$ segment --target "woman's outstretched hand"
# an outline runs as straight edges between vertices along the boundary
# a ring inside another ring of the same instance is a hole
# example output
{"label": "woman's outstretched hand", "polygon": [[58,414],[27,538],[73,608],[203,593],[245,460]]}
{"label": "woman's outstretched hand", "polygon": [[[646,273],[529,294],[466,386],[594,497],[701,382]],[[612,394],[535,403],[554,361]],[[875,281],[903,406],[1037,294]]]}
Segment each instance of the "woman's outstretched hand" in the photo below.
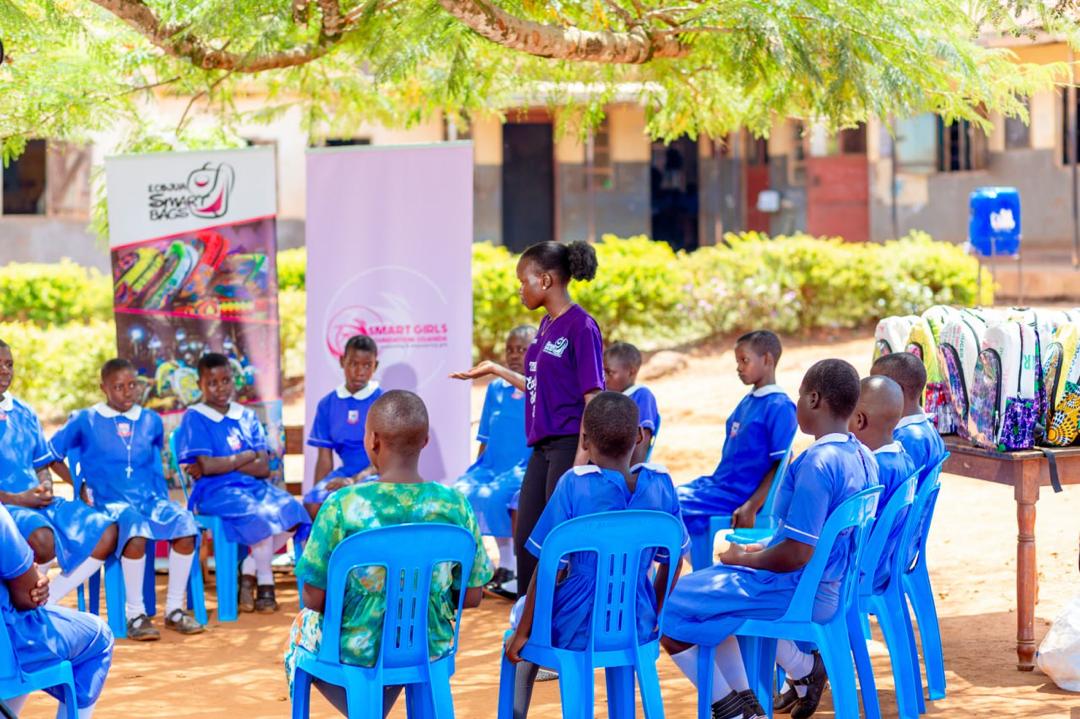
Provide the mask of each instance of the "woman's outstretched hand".
{"label": "woman's outstretched hand", "polygon": [[497,374],[497,370],[499,369],[499,365],[489,360],[484,360],[474,367],[466,371],[451,373],[450,378],[462,380],[469,380],[478,379],[493,374]]}

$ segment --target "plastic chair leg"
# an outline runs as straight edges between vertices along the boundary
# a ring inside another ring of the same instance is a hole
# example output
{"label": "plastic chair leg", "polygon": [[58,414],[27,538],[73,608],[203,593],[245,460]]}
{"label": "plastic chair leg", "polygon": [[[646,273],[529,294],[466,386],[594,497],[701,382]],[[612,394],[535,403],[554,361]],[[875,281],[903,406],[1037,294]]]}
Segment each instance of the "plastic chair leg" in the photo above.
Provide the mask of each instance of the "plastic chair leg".
{"label": "plastic chair leg", "polygon": [[834,709],[837,719],[858,719],[859,713],[858,700],[855,682],[855,669],[852,659],[850,643],[845,623],[834,622],[822,627],[823,637],[817,643],[827,672],[832,690]]}
{"label": "plastic chair leg", "polygon": [[156,565],[155,567],[157,541],[149,540],[146,545],[146,564],[143,582],[143,599],[147,615],[151,617],[155,616],[157,607],[156,598]]}
{"label": "plastic chair leg", "polygon": [[64,698],[63,702],[65,711],[64,716],[65,719],[78,719],[78,710],[74,684],[65,682],[62,686],[62,690]]}
{"label": "plastic chair leg", "polygon": [[195,550],[195,560],[192,564],[189,577],[187,595],[188,608],[192,611],[195,619],[198,623],[206,625],[208,621],[208,615],[206,607],[204,582],[200,563],[198,562],[200,539],[197,535]]}
{"label": "plastic chair leg", "polygon": [[917,719],[919,714],[917,693],[921,693],[921,687],[914,684],[911,668],[918,658],[911,656],[906,624],[901,613],[905,610],[901,604],[904,600],[898,588],[894,589],[890,587],[880,599],[882,610],[878,615],[878,621],[884,635],[890,658],[895,685],[898,711],[901,719]]}
{"label": "plastic chair leg", "polygon": [[699,645],[697,661],[698,713],[698,719],[711,719],[711,700],[713,689],[713,657],[716,647],[712,646]]}
{"label": "plastic chair leg", "polygon": [[[429,683],[413,683],[405,686],[405,697],[408,719],[435,719],[441,716],[436,709],[433,695],[434,687]],[[449,712],[452,718],[452,702]],[[383,710],[380,708],[380,717]],[[385,706],[385,696],[383,700]]]}
{"label": "plastic chair leg", "polygon": [[122,639],[127,637],[125,604],[126,600],[126,595],[121,562],[114,559],[107,562],[104,567],[105,583],[105,591],[109,625],[115,638]]}
{"label": "plastic chair leg", "polygon": [[664,719],[665,715],[663,705],[663,701],[659,683],[656,658],[643,654],[639,646],[636,657],[634,669],[637,678],[645,719]]}
{"label": "plastic chair leg", "polygon": [[346,688],[348,717],[365,717],[381,718],[383,714],[383,692],[382,687],[374,682],[358,682],[349,684]]}
{"label": "plastic chair leg", "polygon": [[909,648],[908,652],[912,659],[910,667],[913,685],[915,689],[918,710],[920,714],[926,713],[926,705],[924,696],[922,676],[918,650],[916,644],[914,629],[908,609],[906,597],[901,604],[903,608],[903,619]]}
{"label": "plastic chair leg", "polygon": [[99,571],[90,576],[86,584],[88,587],[89,596],[88,600],[90,613],[100,617],[101,572]]}
{"label": "plastic chair leg", "polygon": [[310,704],[311,676],[300,668],[296,668],[292,689],[291,701],[292,707],[292,719],[308,719],[310,712]]}
{"label": "plastic chair leg", "polygon": [[848,615],[847,624],[858,677],[859,688],[862,699],[864,715],[869,719],[881,719],[880,706],[872,665],[867,646],[866,640],[862,638],[862,629],[863,623],[858,612],[853,609]]}
{"label": "plastic chair leg", "polygon": [[568,658],[558,666],[561,704],[564,719],[593,719],[595,702],[594,695],[593,670],[590,656],[584,652],[573,655],[563,655]]}
{"label": "plastic chair leg", "polygon": [[81,584],[76,591],[77,609],[81,612],[87,612],[86,601],[86,593],[83,586]]}
{"label": "plastic chair leg", "polygon": [[608,719],[634,719],[636,713],[634,667],[626,666],[606,668],[605,674],[607,691]]}
{"label": "plastic chair leg", "polygon": [[236,621],[238,617],[238,545],[223,536],[223,532],[219,532],[214,537],[214,552],[215,558],[218,607],[218,619],[222,622],[229,622]]}
{"label": "plastic chair leg", "polygon": [[755,676],[750,680],[750,685],[767,715],[772,715],[773,698],[778,685],[774,684],[777,673],[776,655],[777,651],[777,640],[772,638],[755,637],[751,647],[756,665],[745,664],[749,667],[756,667],[751,670]]}
{"label": "plastic chair leg", "polygon": [[946,695],[946,682],[938,617],[933,593],[925,563],[921,560],[912,572],[905,577],[905,588],[911,597],[921,638],[930,700],[944,699]]}
{"label": "plastic chair leg", "polygon": [[498,700],[497,709],[497,719],[513,719],[513,711],[515,684],[517,667],[507,659],[506,655],[502,652],[500,667]]}
{"label": "plastic chair leg", "polygon": [[864,639],[868,641],[872,639],[872,634],[870,622],[870,618],[868,613],[861,613],[861,622],[860,631]]}
{"label": "plastic chair leg", "polygon": [[448,660],[433,663],[430,667],[428,693],[430,697],[433,711],[431,716],[435,719],[454,719],[454,708],[450,682],[451,664]]}

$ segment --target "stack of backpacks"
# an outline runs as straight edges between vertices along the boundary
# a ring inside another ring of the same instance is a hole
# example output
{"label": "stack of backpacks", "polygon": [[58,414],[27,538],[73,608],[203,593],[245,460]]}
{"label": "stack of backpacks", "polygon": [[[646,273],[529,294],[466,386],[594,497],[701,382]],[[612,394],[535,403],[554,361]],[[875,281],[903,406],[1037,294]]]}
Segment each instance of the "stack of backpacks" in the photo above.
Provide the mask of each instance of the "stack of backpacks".
{"label": "stack of backpacks", "polygon": [[957,434],[976,445],[1001,451],[1028,449],[1038,445],[1067,446],[1077,442],[1080,425],[1080,310],[988,309],[960,309],[942,305],[932,307],[920,316],[887,317],[879,322],[875,334],[874,358],[893,352],[908,351],[920,356],[927,370],[927,385],[923,405],[941,434]]}

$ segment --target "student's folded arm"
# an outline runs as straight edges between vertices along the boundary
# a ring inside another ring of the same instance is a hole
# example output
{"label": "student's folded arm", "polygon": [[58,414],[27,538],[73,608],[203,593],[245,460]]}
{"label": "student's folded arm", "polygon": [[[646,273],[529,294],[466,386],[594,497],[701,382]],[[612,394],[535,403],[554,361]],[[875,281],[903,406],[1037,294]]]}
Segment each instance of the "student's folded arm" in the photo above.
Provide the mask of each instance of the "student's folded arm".
{"label": "student's folded arm", "polygon": [[198,467],[198,473],[195,478],[205,476],[226,474],[237,469],[239,455],[232,455],[220,457],[205,455],[199,455],[197,456],[188,458],[190,462]]}
{"label": "student's folded arm", "polygon": [[745,566],[750,568],[761,569],[781,573],[793,572],[803,568],[811,559],[815,548],[811,545],[789,538],[760,551],[748,552],[734,547],[725,552],[721,559],[724,564]]}
{"label": "student's folded arm", "polygon": [[38,608],[43,604],[48,595],[47,590],[48,583],[39,572],[36,565],[32,565],[26,572],[6,582],[12,604],[18,611],[26,611]]}
{"label": "student's folded arm", "polygon": [[260,450],[256,452],[254,457],[237,468],[237,470],[248,475],[259,478],[264,478],[270,476],[269,457],[267,450]]}

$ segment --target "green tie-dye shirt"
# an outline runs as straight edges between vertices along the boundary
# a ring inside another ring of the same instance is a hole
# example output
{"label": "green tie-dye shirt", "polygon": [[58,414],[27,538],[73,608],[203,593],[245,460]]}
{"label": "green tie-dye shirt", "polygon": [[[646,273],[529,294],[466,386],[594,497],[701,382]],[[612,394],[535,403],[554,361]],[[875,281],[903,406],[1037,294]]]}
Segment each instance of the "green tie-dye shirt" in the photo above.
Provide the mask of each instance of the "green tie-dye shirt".
{"label": "green tie-dye shirt", "polygon": [[[322,507],[314,523],[302,558],[296,568],[296,575],[304,582],[325,590],[330,556],[335,547],[348,536],[369,529],[409,523],[443,523],[461,526],[472,533],[476,541],[476,552],[467,587],[480,587],[492,578],[493,569],[482,542],[477,521],[469,502],[458,490],[435,483],[400,484],[375,481],[340,489],[331,495]],[[356,567],[350,573],[342,619],[341,638],[341,661],[361,666],[373,666],[379,650],[385,605],[385,570],[381,567]],[[433,659],[445,655],[453,645],[455,609],[450,589],[460,585],[459,569],[443,562],[435,568],[432,579],[428,618],[429,628],[429,654]]]}

